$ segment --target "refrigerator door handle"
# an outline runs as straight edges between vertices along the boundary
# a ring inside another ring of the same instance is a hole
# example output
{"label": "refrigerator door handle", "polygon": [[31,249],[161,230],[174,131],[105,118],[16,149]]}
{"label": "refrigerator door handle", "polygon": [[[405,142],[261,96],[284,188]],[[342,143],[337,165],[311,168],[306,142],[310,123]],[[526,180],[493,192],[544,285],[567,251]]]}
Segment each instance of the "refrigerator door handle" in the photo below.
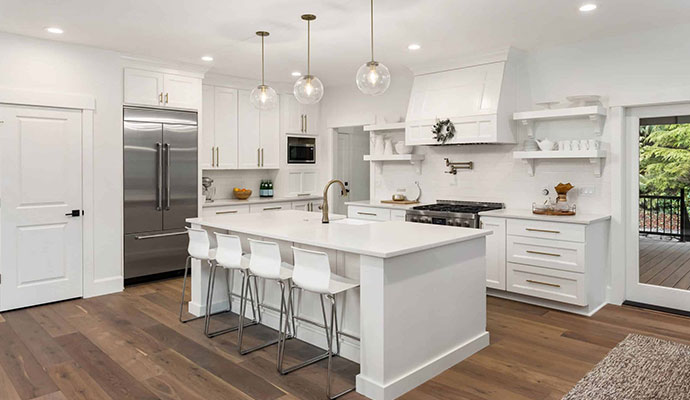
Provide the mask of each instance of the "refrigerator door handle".
{"label": "refrigerator door handle", "polygon": [[165,210],[170,210],[171,202],[170,196],[171,192],[171,180],[170,176],[171,164],[171,146],[169,143],[165,143],[166,166],[165,171],[166,199],[166,203]]}
{"label": "refrigerator door handle", "polygon": [[162,187],[163,183],[162,184],[163,178],[163,164],[162,145],[160,142],[156,143],[157,155],[157,175],[156,208],[157,212],[162,210],[163,195],[162,191],[163,191]]}

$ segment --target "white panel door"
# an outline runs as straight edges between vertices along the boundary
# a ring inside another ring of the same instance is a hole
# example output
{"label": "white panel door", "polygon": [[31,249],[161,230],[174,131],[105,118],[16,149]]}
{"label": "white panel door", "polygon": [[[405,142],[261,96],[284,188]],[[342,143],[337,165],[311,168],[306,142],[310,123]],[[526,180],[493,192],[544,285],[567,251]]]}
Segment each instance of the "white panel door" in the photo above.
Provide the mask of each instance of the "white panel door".
{"label": "white panel door", "polygon": [[202,168],[210,168],[215,167],[215,87],[207,85],[203,85],[202,92],[202,115],[201,140],[202,144],[200,152],[200,162]]}
{"label": "white panel door", "polygon": [[304,117],[304,133],[312,135],[318,135],[319,106],[318,103],[314,105],[301,105],[301,110]]}
{"label": "white panel door", "polygon": [[164,74],[164,88],[165,92],[164,97],[165,106],[173,108],[192,109],[197,110],[201,102],[201,79],[189,77],[179,75],[169,74]]}
{"label": "white panel door", "polygon": [[238,150],[238,167],[245,169],[260,168],[260,112],[249,102],[249,96],[250,92],[245,90],[238,90],[239,113]]}
{"label": "white panel door", "polygon": [[162,73],[130,68],[124,69],[124,103],[129,104],[142,105],[159,106],[163,104],[163,89],[164,79]]}
{"label": "white panel door", "polygon": [[280,152],[280,107],[275,107],[274,109],[260,112],[260,127],[261,167],[264,168],[270,168],[275,169],[279,168]]}
{"label": "white panel door", "polygon": [[282,119],[282,131],[285,133],[304,133],[304,123],[300,105],[292,94],[280,95]]}
{"label": "white panel door", "polygon": [[0,125],[0,141],[1,173],[0,194],[3,198],[0,212],[1,230],[1,247],[0,265],[2,276],[0,288],[0,310],[7,310],[82,296],[82,217],[71,215],[72,210],[82,210],[81,137],[81,111],[22,107],[2,107],[0,111],[0,120],[4,120],[4,124]]}
{"label": "white panel door", "polygon": [[506,290],[506,220],[502,218],[481,217],[480,221],[482,229],[494,231],[492,235],[487,236],[486,241],[486,287],[502,290]]}
{"label": "white panel door", "polygon": [[216,167],[228,169],[233,169],[238,167],[238,94],[236,89],[220,87],[215,87],[215,133],[216,159]]}

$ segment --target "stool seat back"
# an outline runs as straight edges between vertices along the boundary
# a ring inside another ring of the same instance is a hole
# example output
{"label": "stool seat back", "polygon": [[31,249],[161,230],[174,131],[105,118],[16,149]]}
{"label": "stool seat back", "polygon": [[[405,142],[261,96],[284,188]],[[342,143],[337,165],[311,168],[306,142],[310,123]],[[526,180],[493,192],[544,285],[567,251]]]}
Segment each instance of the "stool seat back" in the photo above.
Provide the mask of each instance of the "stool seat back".
{"label": "stool seat back", "polygon": [[249,265],[251,273],[260,277],[272,279],[280,279],[281,267],[282,261],[278,244],[274,242],[261,241],[252,239],[247,239],[249,240],[251,255]]}
{"label": "stool seat back", "polygon": [[189,255],[197,259],[204,260],[210,259],[209,258],[211,247],[211,243],[207,231],[200,229],[186,227],[189,238],[188,251]]}
{"label": "stool seat back", "polygon": [[220,266],[227,267],[233,267],[237,268],[241,267],[242,251],[240,238],[238,236],[219,233],[215,233],[218,246],[216,254],[216,261]]}
{"label": "stool seat back", "polygon": [[302,288],[313,292],[322,293],[328,293],[329,289],[331,274],[331,270],[328,255],[323,252],[307,250],[298,248],[292,246],[294,258],[293,283]]}

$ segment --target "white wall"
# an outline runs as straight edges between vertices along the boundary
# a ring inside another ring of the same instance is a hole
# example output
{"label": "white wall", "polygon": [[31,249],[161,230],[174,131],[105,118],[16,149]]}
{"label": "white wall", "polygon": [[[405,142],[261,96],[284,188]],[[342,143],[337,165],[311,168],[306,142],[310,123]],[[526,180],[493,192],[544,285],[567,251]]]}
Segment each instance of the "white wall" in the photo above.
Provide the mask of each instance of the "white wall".
{"label": "white wall", "polygon": [[94,115],[94,213],[95,279],[102,281],[122,279],[122,133],[121,127],[122,69],[120,55],[114,52],[87,47],[0,33],[0,48],[2,52],[0,59],[0,87],[48,92],[77,93],[93,96],[96,100],[96,109]]}

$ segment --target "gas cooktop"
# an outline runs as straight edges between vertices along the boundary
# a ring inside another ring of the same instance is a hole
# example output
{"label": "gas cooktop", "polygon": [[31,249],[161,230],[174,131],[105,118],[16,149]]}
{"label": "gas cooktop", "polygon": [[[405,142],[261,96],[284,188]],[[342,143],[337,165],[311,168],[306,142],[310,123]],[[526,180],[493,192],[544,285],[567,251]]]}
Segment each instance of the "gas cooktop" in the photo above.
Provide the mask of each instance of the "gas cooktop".
{"label": "gas cooktop", "polygon": [[475,228],[479,228],[479,212],[505,208],[503,203],[474,202],[466,201],[438,200],[436,204],[433,204],[414,207],[406,212],[406,221],[414,222]]}

